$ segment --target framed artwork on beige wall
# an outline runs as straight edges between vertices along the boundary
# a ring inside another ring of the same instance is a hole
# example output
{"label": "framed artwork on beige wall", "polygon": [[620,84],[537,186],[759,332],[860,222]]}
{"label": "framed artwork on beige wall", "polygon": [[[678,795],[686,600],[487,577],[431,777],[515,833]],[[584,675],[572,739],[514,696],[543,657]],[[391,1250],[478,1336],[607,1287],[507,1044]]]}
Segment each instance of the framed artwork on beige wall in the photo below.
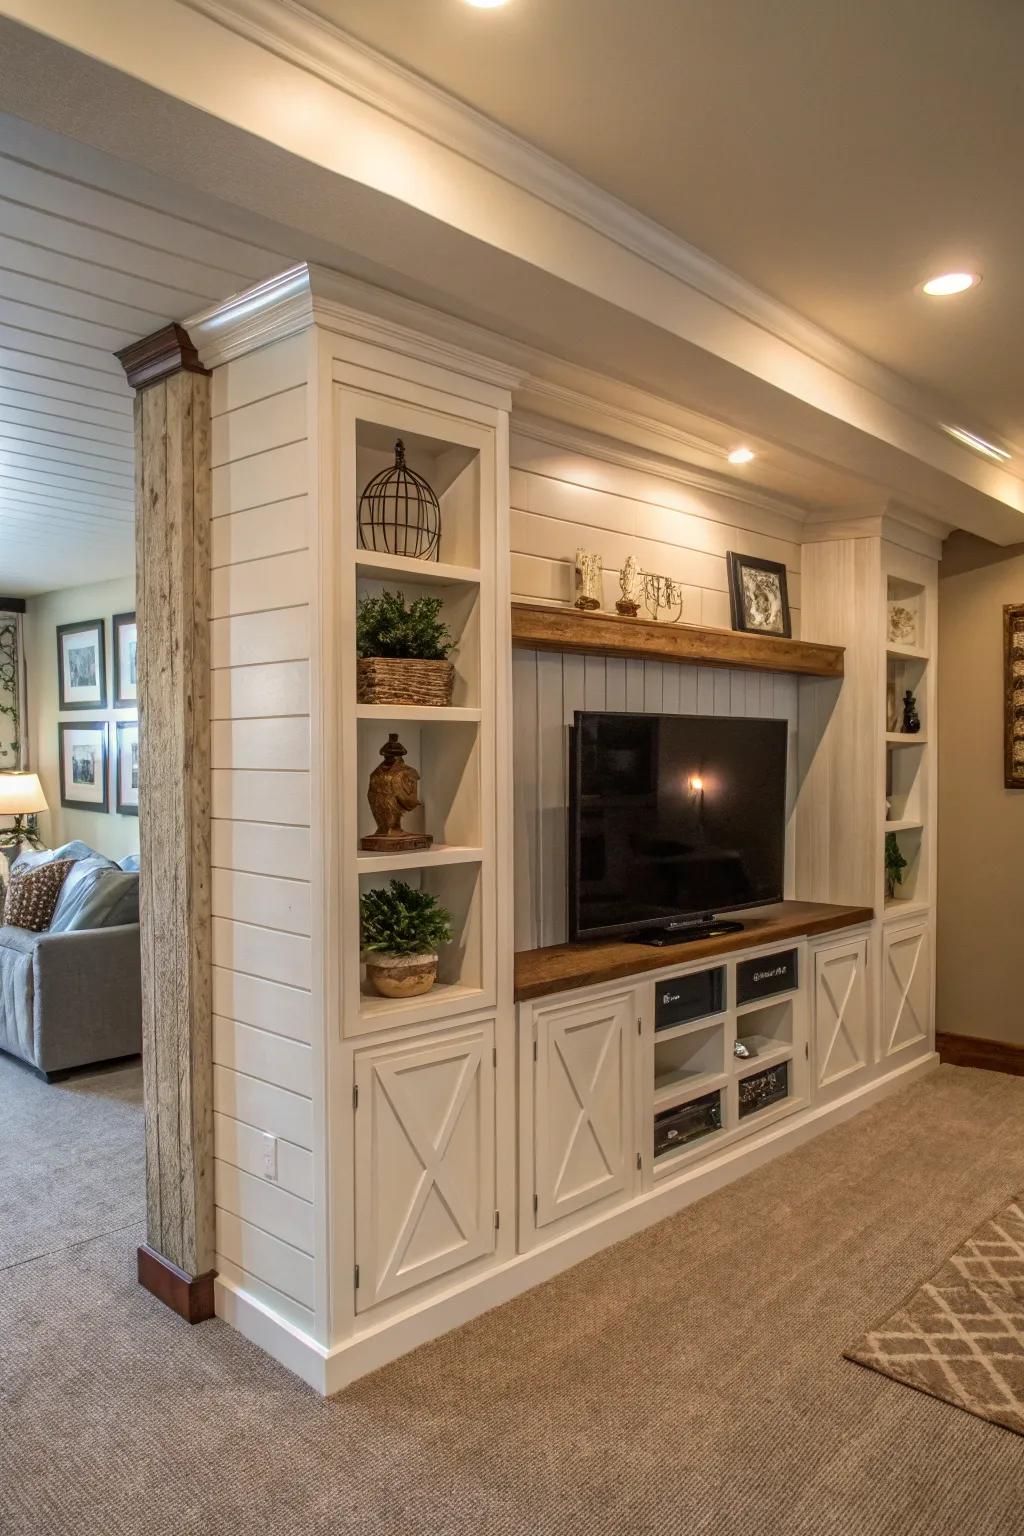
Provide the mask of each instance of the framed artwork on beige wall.
{"label": "framed artwork on beige wall", "polygon": [[1004,655],[1004,783],[1006,788],[1024,788],[1024,604],[1003,606]]}
{"label": "framed artwork on beige wall", "polygon": [[138,699],[137,676],[137,629],[136,614],[132,612],[112,615],[113,639],[114,690],[113,705],[115,709],[136,707]]}
{"label": "framed artwork on beige wall", "polygon": [[116,793],[115,808],[117,814],[137,817],[139,813],[139,727],[137,721],[117,721],[116,726],[116,757],[115,780]]}
{"label": "framed artwork on beige wall", "polygon": [[58,722],[61,803],[63,807],[104,813],[109,810],[108,760],[108,726],[106,721],[75,722]]}
{"label": "framed artwork on beige wall", "polygon": [[59,709],[65,711],[105,708],[107,701],[105,644],[105,623],[102,618],[57,626]]}

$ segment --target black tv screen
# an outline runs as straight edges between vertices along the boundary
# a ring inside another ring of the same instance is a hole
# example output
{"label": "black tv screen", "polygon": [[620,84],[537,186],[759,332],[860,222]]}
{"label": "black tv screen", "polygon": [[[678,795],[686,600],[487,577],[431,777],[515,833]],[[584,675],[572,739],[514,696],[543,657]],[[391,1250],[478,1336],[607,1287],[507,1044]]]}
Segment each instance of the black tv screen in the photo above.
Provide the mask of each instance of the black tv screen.
{"label": "black tv screen", "polygon": [[570,814],[570,930],[572,939],[608,936],[783,899],[786,788],[787,724],[783,720],[615,713],[576,712],[572,736]]}

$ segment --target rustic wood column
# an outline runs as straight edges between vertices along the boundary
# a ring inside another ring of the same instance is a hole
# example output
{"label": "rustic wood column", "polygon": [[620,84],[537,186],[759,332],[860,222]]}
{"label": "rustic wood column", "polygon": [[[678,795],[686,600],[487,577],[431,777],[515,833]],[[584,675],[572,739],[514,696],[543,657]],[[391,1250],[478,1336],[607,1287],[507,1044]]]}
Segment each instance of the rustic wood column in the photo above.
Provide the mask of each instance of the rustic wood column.
{"label": "rustic wood column", "polygon": [[193,1323],[213,1315],[214,1208],[212,1138],[212,1025],[210,923],[209,584],[210,444],[209,378],[184,330],[174,324],[118,353],[135,398],[136,601],[138,632],[139,791],[143,1049],[147,1186],[147,1242],[138,1252],[138,1281]]}

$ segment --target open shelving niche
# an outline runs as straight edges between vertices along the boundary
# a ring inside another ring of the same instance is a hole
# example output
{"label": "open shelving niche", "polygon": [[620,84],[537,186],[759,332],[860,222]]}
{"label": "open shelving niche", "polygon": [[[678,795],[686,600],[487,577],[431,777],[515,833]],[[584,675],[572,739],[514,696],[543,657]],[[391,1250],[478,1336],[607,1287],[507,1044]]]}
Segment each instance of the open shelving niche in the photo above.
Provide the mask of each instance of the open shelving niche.
{"label": "open shelving niche", "polygon": [[[722,970],[725,1008],[687,1022],[652,1031],[650,1054],[641,1053],[641,1071],[651,1081],[649,1150],[653,1155],[654,1117],[717,1094],[722,1125],[681,1146],[651,1157],[654,1180],[675,1174],[688,1164],[807,1105],[809,1092],[808,1034],[806,1012],[806,990],[799,987],[736,1006],[736,962],[730,961],[689,970]],[[784,1099],[740,1115],[739,1083],[760,1073],[784,1065],[788,1067],[788,1089]],[[736,1039],[756,1044],[758,1055],[744,1059],[733,1055]]]}
{"label": "open shelving niche", "polygon": [[[888,915],[925,911],[929,904],[930,874],[930,807],[929,796],[931,703],[932,695],[929,595],[925,583],[888,568],[885,574],[885,719],[884,750],[885,764],[881,850],[882,909]],[[907,864],[896,896],[890,897],[885,891],[884,842],[887,835],[893,834]],[[896,601],[910,609],[916,617],[917,643],[905,643],[888,638],[889,606]],[[906,733],[901,730],[904,692],[913,691],[922,728],[916,733]]]}
{"label": "open shelving niche", "polygon": [[[454,637],[455,682],[451,707],[357,703],[352,666],[347,713],[356,728],[346,812],[346,873],[353,883],[346,951],[359,975],[358,989],[346,988],[345,1033],[442,1020],[494,1004],[494,960],[485,938],[494,921],[493,706],[482,679],[493,672],[493,555],[482,534],[482,501],[493,473],[486,451],[486,435],[473,426],[417,406],[375,397],[349,398],[342,423],[341,504],[345,527],[342,557],[350,567],[354,600],[386,590],[402,592],[408,602],[425,594],[441,598],[444,620]],[[371,991],[358,953],[358,895],[375,886],[385,886],[392,877],[433,893],[452,916],[453,940],[440,952],[437,984],[422,997],[390,1000]],[[372,475],[394,463],[394,443],[404,440],[407,464],[426,478],[439,498],[442,536],[436,562],[360,547],[357,520],[360,493]],[[421,807],[403,818],[403,830],[431,834],[429,849],[399,853],[363,852],[358,842],[375,828],[366,793],[371,772],[381,761],[380,750],[391,731],[399,735],[410,764],[419,770]]]}

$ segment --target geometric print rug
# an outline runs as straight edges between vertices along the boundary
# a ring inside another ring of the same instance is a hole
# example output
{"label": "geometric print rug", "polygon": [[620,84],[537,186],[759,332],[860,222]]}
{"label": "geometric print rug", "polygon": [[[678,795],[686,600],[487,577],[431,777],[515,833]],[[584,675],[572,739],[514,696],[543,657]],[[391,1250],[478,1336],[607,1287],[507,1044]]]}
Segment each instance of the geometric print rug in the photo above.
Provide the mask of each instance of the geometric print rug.
{"label": "geometric print rug", "polygon": [[844,1353],[848,1359],[1024,1436],[1024,1194],[982,1224],[954,1253],[931,1279],[919,1286],[903,1305]]}

